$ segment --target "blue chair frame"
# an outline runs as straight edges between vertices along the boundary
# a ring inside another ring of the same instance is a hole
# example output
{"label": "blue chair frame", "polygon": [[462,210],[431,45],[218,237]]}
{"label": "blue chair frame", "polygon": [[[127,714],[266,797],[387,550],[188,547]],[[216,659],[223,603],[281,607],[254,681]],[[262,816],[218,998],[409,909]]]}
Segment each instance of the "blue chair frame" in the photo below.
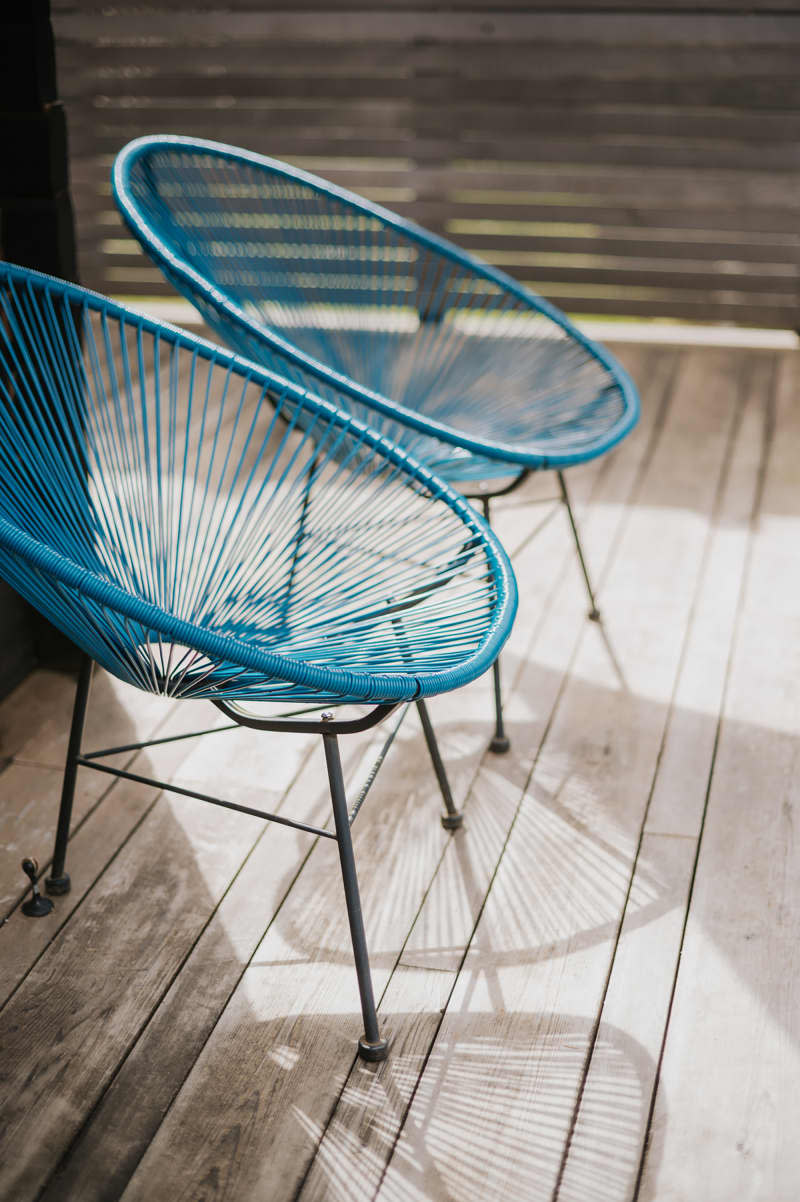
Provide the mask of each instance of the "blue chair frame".
{"label": "blue chair frame", "polygon": [[[235,349],[330,398],[407,448],[441,476],[481,502],[486,520],[490,520],[490,500],[519,485],[530,470],[554,469],[573,535],[594,621],[600,617],[563,471],[612,450],[634,425],[640,409],[636,390],[628,375],[604,348],[586,336],[559,310],[503,272],[407,219],[310,173],[280,161],[214,142],[171,135],[152,135],[132,141],[117,155],[112,178],[114,195],[127,226],[177,290],[193,302],[208,324]],[[490,747],[499,752],[509,748],[503,720],[498,660],[494,662],[495,730]],[[372,313],[373,329],[365,328],[364,315]]]}
{"label": "blue chair frame", "polygon": [[[217,346],[144,317],[89,290],[0,262],[0,574],[85,652],[76,694],[48,892],[58,896],[71,888],[65,866],[77,770],[92,769],[274,821],[337,841],[364,1021],[360,1055],[381,1060],[389,1048],[378,1027],[350,830],[375,776],[374,770],[351,807],[345,795],[338,741],[416,703],[445,806],[445,828],[461,825],[423,698],[464,685],[488,669],[509,634],[516,607],[516,587],[509,561],[496,539],[467,502],[408,454],[325,400]],[[272,731],[319,733],[324,741],[335,832],[117,768],[107,758],[169,739],[90,751],[81,748],[94,661],[140,689],[170,696],[209,699],[230,719],[230,726]],[[290,702],[290,712],[259,714],[244,702]],[[355,704],[369,707],[367,714],[340,717],[333,707]],[[400,721],[392,726],[376,765],[383,763]],[[38,903],[28,913],[48,912]]]}

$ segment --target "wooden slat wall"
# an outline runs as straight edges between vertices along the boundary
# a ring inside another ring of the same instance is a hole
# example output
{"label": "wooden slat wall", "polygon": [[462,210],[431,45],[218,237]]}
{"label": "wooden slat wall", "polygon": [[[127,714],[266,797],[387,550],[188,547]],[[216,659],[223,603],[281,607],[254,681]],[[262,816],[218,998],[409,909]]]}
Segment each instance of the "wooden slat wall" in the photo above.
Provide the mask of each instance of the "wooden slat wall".
{"label": "wooden slat wall", "polygon": [[53,0],[60,90],[68,109],[82,277],[90,285],[116,294],[165,294],[159,275],[127,239],[111,203],[108,176],[114,153],[130,138],[145,132],[176,132],[217,138],[300,163],[389,205],[485,255],[571,312],[670,317],[796,328],[800,258],[800,10],[796,0],[761,6],[706,0],[698,13],[692,0],[663,5],[651,0],[573,0],[559,5],[508,0],[497,6],[468,0],[434,0],[413,10],[401,1],[315,0],[312,7],[265,7],[253,0],[176,0],[155,10],[123,1],[104,13],[102,0]]}

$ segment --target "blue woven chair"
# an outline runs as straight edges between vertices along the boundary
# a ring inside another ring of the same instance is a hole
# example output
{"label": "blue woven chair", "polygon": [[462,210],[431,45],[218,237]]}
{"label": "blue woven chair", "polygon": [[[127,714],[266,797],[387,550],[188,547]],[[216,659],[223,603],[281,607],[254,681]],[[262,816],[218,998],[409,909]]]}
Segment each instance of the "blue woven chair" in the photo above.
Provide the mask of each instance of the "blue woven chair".
{"label": "blue woven chair", "polygon": [[[463,685],[490,667],[507,636],[516,606],[515,584],[506,555],[470,505],[405,453],[325,401],[218,347],[143,317],[84,289],[0,263],[0,574],[86,652],[76,698],[49,890],[57,895],[70,888],[65,863],[76,771],[83,766],[140,781],[337,839],[365,1023],[360,1053],[369,1060],[386,1055],[375,1013],[350,832],[367,787],[347,810],[337,736],[370,727],[403,703],[416,702],[447,810],[444,825],[459,824],[423,698]],[[235,723],[267,730],[319,732],[324,739],[336,833],[117,769],[105,761],[121,748],[85,753],[80,745],[94,661],[137,688],[179,698],[209,698]],[[284,715],[244,708],[252,701],[301,704]],[[349,703],[371,707],[344,718],[327,709]],[[380,760],[397,731],[393,725]]]}
{"label": "blue woven chair", "polygon": [[[634,426],[639,401],[630,379],[604,349],[586,337],[558,310],[503,273],[407,220],[304,171],[271,159],[212,142],[172,136],[150,136],[132,142],[118,155],[113,174],[113,192],[127,225],[174,286],[193,302],[210,326],[235,349],[332,400],[405,447],[440,476],[480,499],[488,521],[491,498],[516,487],[530,470],[554,469],[569,517],[589,597],[591,619],[599,616],[562,470],[608,451]],[[498,662],[494,663],[496,723],[491,749],[502,752],[509,747],[503,724]]]}

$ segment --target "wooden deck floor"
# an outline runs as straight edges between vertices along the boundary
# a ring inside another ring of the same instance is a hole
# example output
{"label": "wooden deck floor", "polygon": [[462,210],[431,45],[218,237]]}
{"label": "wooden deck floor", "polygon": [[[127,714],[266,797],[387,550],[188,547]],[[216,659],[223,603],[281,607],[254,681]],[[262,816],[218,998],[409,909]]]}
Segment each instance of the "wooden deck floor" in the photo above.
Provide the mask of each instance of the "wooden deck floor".
{"label": "wooden deck floor", "polygon": [[[800,844],[795,830],[800,794],[800,352],[635,346],[617,348],[642,389],[643,421],[616,453],[571,475],[591,567],[600,584],[604,629],[587,622],[580,578],[562,510],[526,502],[553,493],[546,475],[501,505],[497,522],[518,570],[521,610],[503,664],[512,751],[502,758],[487,754],[489,681],[432,703],[456,797],[466,805],[465,829],[450,836],[439,826],[437,793],[415,717],[409,718],[355,827],[355,842],[380,1009],[395,1046],[388,1063],[367,1067],[353,1058],[360,1020],[335,848],[296,832],[88,772],[81,773],[70,864],[74,889],[45,920],[21,916],[21,855],[50,855],[73,684],[59,675],[37,672],[0,706],[0,914],[0,1183],[2,1202],[241,1200],[619,1202],[796,1202],[800,1188],[800,985]],[[323,760],[315,740],[234,731],[122,757],[143,770],[315,821],[328,818]],[[104,746],[213,724],[216,711],[200,703],[165,703],[98,676],[86,744]],[[376,733],[344,742],[349,779],[364,774]]]}

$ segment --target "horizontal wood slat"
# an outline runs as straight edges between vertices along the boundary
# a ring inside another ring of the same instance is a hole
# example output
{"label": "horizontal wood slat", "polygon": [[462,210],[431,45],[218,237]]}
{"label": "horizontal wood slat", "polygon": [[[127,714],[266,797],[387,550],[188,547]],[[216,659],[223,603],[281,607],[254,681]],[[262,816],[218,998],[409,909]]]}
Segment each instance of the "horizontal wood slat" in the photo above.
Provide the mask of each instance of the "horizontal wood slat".
{"label": "horizontal wood slat", "polygon": [[[558,0],[557,8],[564,12],[608,11],[625,12],[663,12],[666,6],[663,0],[598,0]],[[375,8],[375,0],[350,0],[344,5],[341,0],[302,0],[292,7],[298,12],[338,11],[343,8],[351,12],[366,12]],[[108,11],[108,0],[51,0],[51,8],[56,13],[66,13]],[[702,8],[705,12],[750,15],[755,10],[751,0],[702,0]],[[467,12],[482,14],[492,17],[493,13],[487,0],[450,0],[446,10],[461,14]],[[503,0],[502,6],[505,11],[527,10],[536,14],[541,10],[553,10],[556,6],[555,0]],[[179,12],[188,9],[193,11],[220,10],[220,0],[180,0],[170,7]],[[771,14],[797,14],[796,0],[769,0],[768,9]],[[381,0],[381,9],[394,11],[422,8],[421,4],[409,4],[409,0]],[[670,0],[669,10],[696,12],[698,6],[697,0]],[[242,11],[263,11],[265,0],[237,0],[236,9]]]}
{"label": "horizontal wood slat", "polygon": [[398,0],[328,0],[267,10],[255,0],[177,0],[167,8],[122,2],[111,9],[95,0],[53,0],[60,90],[69,116],[72,175],[83,279],[104,292],[169,295],[169,288],[126,239],[111,202],[108,175],[116,151],[132,136],[159,131],[210,137],[296,162],[389,206],[490,259],[572,312],[679,317],[797,327],[800,266],[800,14],[795,3],[771,3],[769,9],[725,0],[664,6],[652,0],[572,0],[560,5],[504,0],[502,8],[467,0],[413,6]]}
{"label": "horizontal wood slat", "polygon": [[343,4],[338,11],[294,9],[251,11],[231,3],[226,9],[205,9],[193,3],[170,5],[170,9],[143,9],[132,4],[105,10],[100,26],[96,15],[75,10],[57,15],[61,34],[71,39],[102,43],[114,38],[139,46],[151,39],[180,39],[183,45],[196,40],[247,42],[256,39],[340,43],[429,39],[447,43],[543,41],[619,46],[707,45],[711,47],[800,44],[800,15],[748,12],[708,13],[581,12],[579,20],[572,11],[543,10],[519,13],[488,8],[478,12],[462,12],[455,21],[448,5],[437,4],[415,10],[384,11],[375,6],[359,11]]}

